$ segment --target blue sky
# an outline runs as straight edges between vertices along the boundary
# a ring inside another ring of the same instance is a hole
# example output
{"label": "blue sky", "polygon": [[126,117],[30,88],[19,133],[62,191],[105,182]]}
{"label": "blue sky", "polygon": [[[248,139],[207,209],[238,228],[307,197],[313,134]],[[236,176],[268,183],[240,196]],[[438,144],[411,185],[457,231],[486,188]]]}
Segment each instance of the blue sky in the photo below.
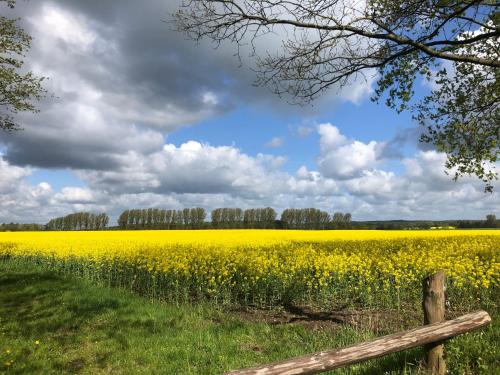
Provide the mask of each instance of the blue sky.
{"label": "blue sky", "polygon": [[[201,206],[209,210],[218,207],[273,207],[280,211],[288,207],[316,207],[329,211],[352,212],[354,220],[395,219],[477,219],[500,210],[499,194],[484,194],[482,182],[468,177],[454,183],[444,172],[445,155],[418,144],[419,130],[408,112],[398,114],[384,105],[370,102],[370,97],[376,84],[376,72],[367,72],[367,80],[358,80],[345,87],[331,89],[311,105],[290,105],[270,92],[269,88],[253,86],[252,58],[244,59],[242,67],[234,57],[234,46],[226,44],[215,50],[206,42],[196,45],[160,21],[177,7],[176,2],[152,1],[143,4],[132,0],[121,2],[42,1],[19,4],[9,15],[21,17],[21,24],[33,37],[33,45],[26,60],[27,66],[38,74],[49,77],[45,87],[54,95],[39,103],[40,113],[18,115],[25,130],[14,134],[0,133],[0,222],[46,222],[52,217],[79,211],[108,212],[114,219],[123,209],[151,207],[174,208]],[[417,88],[417,95],[424,95],[430,88],[422,82]],[[271,42],[259,48],[276,48]]]}
{"label": "blue sky", "polygon": [[[270,108],[257,108],[244,105],[228,113],[199,123],[189,127],[179,129],[168,135],[167,142],[178,144],[194,139],[216,146],[233,144],[244,152],[253,155],[260,153],[267,153],[275,155],[286,155],[287,161],[284,167],[287,172],[292,173],[301,166],[305,165],[309,168],[315,168],[315,159],[318,153],[318,144],[319,136],[314,130],[315,126],[322,123],[331,123],[338,127],[345,136],[364,142],[390,140],[399,132],[415,126],[409,113],[398,114],[385,106],[371,102],[370,97],[366,96],[358,103],[346,102],[334,105],[332,109],[320,108],[311,114],[302,117],[295,107],[291,114],[273,112]],[[412,139],[400,149],[404,155],[410,156],[416,151],[417,139]],[[267,144],[275,137],[282,139],[283,143],[278,147],[272,147]],[[306,128],[312,130],[308,136],[302,136],[298,133],[300,128]],[[393,163],[392,170],[401,170],[399,163]]]}

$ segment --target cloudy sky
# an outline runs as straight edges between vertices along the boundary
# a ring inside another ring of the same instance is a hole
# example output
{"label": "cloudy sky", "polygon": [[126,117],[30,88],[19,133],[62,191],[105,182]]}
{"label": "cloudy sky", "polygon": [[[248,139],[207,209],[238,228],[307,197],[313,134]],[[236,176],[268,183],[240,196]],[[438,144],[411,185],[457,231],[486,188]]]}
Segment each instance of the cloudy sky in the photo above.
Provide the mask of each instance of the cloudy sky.
{"label": "cloudy sky", "polygon": [[[271,206],[280,211],[287,207],[315,207],[330,211],[351,212],[355,220],[388,219],[479,219],[490,213],[500,213],[499,194],[484,194],[481,182],[469,177],[454,183],[444,172],[444,155],[418,144],[419,131],[409,114],[398,115],[385,107],[371,103],[370,96],[377,76],[373,72],[342,90],[332,89],[312,106],[301,107],[287,104],[264,88],[251,86],[255,78],[251,59],[236,60],[234,47],[228,44],[216,49],[208,42],[197,45],[172,29],[168,21],[177,4],[175,0],[122,1],[80,0],[19,1],[14,11],[2,6],[2,14],[21,17],[21,24],[33,37],[33,46],[25,62],[32,71],[49,78],[45,86],[53,95],[40,103],[40,113],[19,115],[24,131],[11,134],[0,133],[0,222],[45,222],[52,217],[82,210],[107,213],[114,218],[124,209],[149,207],[176,208],[202,206],[209,210],[216,207],[254,207]],[[277,41],[266,41],[260,48],[271,51],[278,46]],[[423,82],[419,90],[427,89]]]}

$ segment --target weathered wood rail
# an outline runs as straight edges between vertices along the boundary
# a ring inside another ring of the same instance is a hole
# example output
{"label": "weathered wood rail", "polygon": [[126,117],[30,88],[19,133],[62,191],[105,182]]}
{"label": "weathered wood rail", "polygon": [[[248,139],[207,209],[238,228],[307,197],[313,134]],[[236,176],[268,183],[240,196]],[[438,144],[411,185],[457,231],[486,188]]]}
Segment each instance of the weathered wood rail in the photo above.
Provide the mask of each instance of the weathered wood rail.
{"label": "weathered wood rail", "polygon": [[361,362],[424,345],[426,349],[426,367],[431,374],[440,375],[445,373],[446,368],[443,356],[443,341],[461,334],[475,330],[488,325],[491,321],[489,314],[484,311],[473,312],[452,320],[444,321],[444,307],[445,303],[444,292],[444,272],[441,271],[423,280],[423,297],[424,319],[425,325],[414,329],[385,336],[374,340],[334,350],[320,352],[246,369],[237,370],[226,373],[226,375],[281,375],[304,374],[315,374],[344,367]]}
{"label": "weathered wood rail", "polygon": [[418,328],[386,336],[370,341],[336,350],[321,352],[247,369],[232,371],[226,374],[237,375],[271,375],[314,374],[339,368],[423,345],[444,340],[488,325],[491,321],[489,314],[484,311],[477,311],[449,321],[422,326]]}

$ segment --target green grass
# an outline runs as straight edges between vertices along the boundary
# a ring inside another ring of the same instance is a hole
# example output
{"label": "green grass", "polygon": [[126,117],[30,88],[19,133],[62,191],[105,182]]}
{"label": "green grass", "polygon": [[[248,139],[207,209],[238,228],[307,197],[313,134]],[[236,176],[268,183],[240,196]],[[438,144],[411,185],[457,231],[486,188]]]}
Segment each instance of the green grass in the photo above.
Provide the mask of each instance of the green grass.
{"label": "green grass", "polygon": [[[177,306],[150,301],[122,290],[93,285],[87,281],[72,277],[58,275],[30,266],[13,265],[8,262],[0,262],[0,372],[11,374],[53,374],[70,373],[93,374],[109,373],[124,374],[220,374],[231,369],[260,364],[311,352],[344,346],[375,337],[373,332],[345,324],[329,325],[321,330],[302,323],[275,324],[246,319],[244,314],[229,312],[208,304]],[[494,374],[499,368],[500,329],[494,315],[494,324],[481,332],[462,336],[447,343],[448,364],[452,374]],[[417,374],[422,351],[415,349],[334,372],[334,374]]]}

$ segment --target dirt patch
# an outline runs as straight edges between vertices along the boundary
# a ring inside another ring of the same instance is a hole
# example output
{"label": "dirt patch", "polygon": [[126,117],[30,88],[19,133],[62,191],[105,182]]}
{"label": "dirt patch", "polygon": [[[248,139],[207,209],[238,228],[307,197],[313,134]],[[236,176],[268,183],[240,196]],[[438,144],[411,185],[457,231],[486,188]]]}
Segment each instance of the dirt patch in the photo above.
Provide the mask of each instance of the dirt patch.
{"label": "dirt patch", "polygon": [[416,311],[370,310],[357,310],[345,308],[333,309],[329,311],[316,309],[308,306],[285,306],[279,310],[269,310],[250,308],[241,308],[229,310],[229,314],[239,319],[255,322],[261,322],[273,325],[290,324],[299,324],[314,330],[334,330],[343,325],[347,325],[359,329],[366,329],[378,334],[384,334],[415,327],[421,324],[422,317],[420,312]]}

